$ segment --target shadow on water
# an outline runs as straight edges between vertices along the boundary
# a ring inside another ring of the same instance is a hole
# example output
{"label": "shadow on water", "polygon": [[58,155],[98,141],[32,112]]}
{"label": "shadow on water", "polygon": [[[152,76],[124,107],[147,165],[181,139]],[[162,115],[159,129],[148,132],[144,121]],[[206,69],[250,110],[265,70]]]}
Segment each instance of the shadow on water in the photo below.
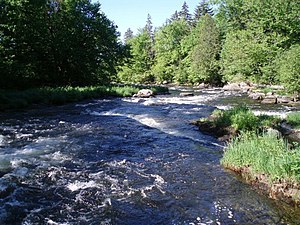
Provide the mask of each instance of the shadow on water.
{"label": "shadow on water", "polygon": [[0,149],[0,223],[11,224],[296,224],[300,219],[300,211],[269,199],[257,193],[231,173],[222,169],[219,164],[223,149],[222,144],[212,137],[201,134],[195,127],[189,124],[190,120],[209,115],[214,108],[210,106],[202,99],[198,102],[197,97],[186,99],[175,99],[171,96],[145,100],[125,99],[110,99],[86,102],[64,106],[35,109],[21,113],[1,115],[0,129],[2,134]]}

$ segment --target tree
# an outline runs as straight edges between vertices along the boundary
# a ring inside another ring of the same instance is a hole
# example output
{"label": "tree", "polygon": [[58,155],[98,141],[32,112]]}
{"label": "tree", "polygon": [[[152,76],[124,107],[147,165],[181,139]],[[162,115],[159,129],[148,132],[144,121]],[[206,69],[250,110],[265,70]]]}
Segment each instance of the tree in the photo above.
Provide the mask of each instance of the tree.
{"label": "tree", "polygon": [[179,13],[179,18],[185,20],[187,23],[188,24],[190,25],[192,20],[191,14],[190,14],[188,5],[187,4],[185,0],[182,6],[181,11]]}
{"label": "tree", "polygon": [[[276,74],[274,63],[278,54],[287,49],[291,46],[300,42],[300,28],[299,17],[300,5],[297,0],[286,1],[282,0],[265,1],[255,0],[225,0],[221,2],[217,16],[218,24],[226,38],[222,52],[224,76],[233,80],[234,76],[244,77],[266,83],[273,83],[279,80]],[[234,46],[234,45],[243,49],[243,53]],[[243,60],[238,59],[239,53]]]}
{"label": "tree", "polygon": [[177,9],[171,17],[170,22],[178,20],[180,20],[180,17],[178,12]]}
{"label": "tree", "polygon": [[268,81],[263,79],[263,69],[266,64],[268,64],[268,57],[273,57],[274,51],[270,53],[267,42],[259,39],[262,34],[258,33],[254,33],[250,31],[246,30],[240,30],[242,31],[231,32],[227,34],[225,42],[222,51],[221,55],[222,59],[223,71],[225,81],[250,80],[257,82],[266,82],[268,83],[272,80]]}
{"label": "tree", "polygon": [[128,28],[124,35],[124,42],[127,43],[129,42],[127,41],[129,41],[134,37],[133,32],[130,28]]}
{"label": "tree", "polygon": [[153,42],[154,42],[154,35],[153,30],[152,19],[150,14],[148,14],[147,17],[146,26],[145,24],[145,29],[147,33],[150,37]]}
{"label": "tree", "polygon": [[175,76],[179,77],[180,72],[177,68],[182,65],[180,64],[184,58],[184,56],[181,50],[181,41],[188,35],[190,30],[188,25],[185,20],[181,19],[182,20],[177,20],[170,23],[164,26],[156,33],[154,49],[156,54],[155,57],[155,63],[152,70],[158,82],[163,82],[165,81],[170,82],[174,81]]}
{"label": "tree", "polygon": [[210,7],[208,2],[206,1],[208,0],[202,0],[196,7],[195,11],[194,12],[194,22],[195,24],[199,21],[201,17],[207,14],[211,14],[209,15],[213,16],[213,11],[211,7]]}
{"label": "tree", "polygon": [[55,0],[20,0],[16,1],[10,0],[2,0],[0,4],[3,10],[0,11],[0,34],[2,35],[1,42],[2,49],[0,54],[4,60],[1,64],[1,75],[4,77],[9,77],[12,82],[11,84],[5,83],[0,84],[1,87],[5,88],[18,86],[22,88],[29,86],[36,86],[47,85],[51,86],[66,85],[83,85],[99,83],[109,81],[110,75],[114,73],[121,48],[115,26],[100,10],[100,4],[96,3],[92,3],[88,0],[67,0],[63,1]]}
{"label": "tree", "polygon": [[130,48],[130,59],[128,59],[126,63],[119,68],[118,77],[120,81],[126,83],[130,82],[137,83],[153,82],[153,77],[151,73],[151,69],[153,62],[152,56],[148,53],[152,51],[152,41],[150,37],[145,29],[140,29],[138,34],[136,36],[129,40],[128,44]]}
{"label": "tree", "polygon": [[191,65],[193,73],[190,74],[190,79],[192,83],[196,83],[203,82],[214,84],[220,84],[221,78],[219,74],[219,61],[218,63],[221,48],[219,31],[213,19],[209,14],[205,14],[199,22],[195,30],[196,39],[196,43],[191,52]]}
{"label": "tree", "polygon": [[299,94],[300,92],[300,45],[296,43],[296,45],[291,46],[291,48],[287,51],[280,55],[280,57],[277,62],[277,71],[279,78],[281,82],[287,89],[290,93],[295,94]]}

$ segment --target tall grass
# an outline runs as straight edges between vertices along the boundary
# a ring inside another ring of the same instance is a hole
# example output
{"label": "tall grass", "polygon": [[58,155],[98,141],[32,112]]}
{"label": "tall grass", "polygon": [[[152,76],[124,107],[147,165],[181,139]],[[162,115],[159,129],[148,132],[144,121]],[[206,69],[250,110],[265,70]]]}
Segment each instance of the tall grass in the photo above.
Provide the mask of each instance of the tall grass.
{"label": "tall grass", "polygon": [[257,116],[247,107],[244,105],[240,105],[228,110],[223,111],[219,110],[214,111],[212,115],[213,119],[214,117],[213,123],[214,123],[216,127],[226,127],[231,126],[236,130],[240,132],[245,131],[254,131],[258,129],[261,129],[265,127],[269,127],[275,125],[279,120],[279,118],[272,116],[264,116],[266,115]]}
{"label": "tall grass", "polygon": [[288,123],[294,127],[295,128],[300,129],[300,112],[295,112],[288,114],[286,119]]}
{"label": "tall grass", "polygon": [[[78,87],[67,87],[63,87],[51,88],[47,87],[43,88],[38,88],[30,89],[22,91],[6,90],[0,90],[0,111],[11,109],[18,109],[26,107],[35,104],[50,104],[59,105],[83,100],[87,99],[100,98],[109,96],[116,97],[129,97],[138,92],[143,86],[100,86]],[[155,87],[146,87],[151,89],[155,93],[167,92],[169,90],[165,88]]]}
{"label": "tall grass", "polygon": [[265,174],[273,180],[282,179],[299,182],[300,180],[300,146],[292,150],[288,148],[287,143],[282,139],[278,139],[276,135],[268,134],[257,135],[255,132],[245,132],[233,140],[228,146],[221,161],[221,164],[229,168],[241,168],[250,166],[253,172]]}

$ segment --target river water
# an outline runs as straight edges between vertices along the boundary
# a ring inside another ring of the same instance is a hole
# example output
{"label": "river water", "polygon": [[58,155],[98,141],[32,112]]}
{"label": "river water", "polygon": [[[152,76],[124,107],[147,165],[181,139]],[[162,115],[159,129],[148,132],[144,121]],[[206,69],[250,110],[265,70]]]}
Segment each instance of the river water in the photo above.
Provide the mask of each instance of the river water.
{"label": "river water", "polygon": [[[238,97],[215,90],[205,90],[192,97],[179,97],[175,94],[148,99],[118,98],[95,100],[61,106],[41,107],[15,113],[0,114],[0,224],[47,224],[51,225],[84,224],[191,224],[300,224],[300,211],[280,202],[269,199],[258,193],[232,173],[223,169],[219,164],[223,151],[223,145],[214,138],[199,132],[197,128],[189,123],[192,120],[208,116],[217,106],[221,108],[244,101],[242,97]],[[292,110],[292,108],[280,107],[272,111],[277,113]]]}

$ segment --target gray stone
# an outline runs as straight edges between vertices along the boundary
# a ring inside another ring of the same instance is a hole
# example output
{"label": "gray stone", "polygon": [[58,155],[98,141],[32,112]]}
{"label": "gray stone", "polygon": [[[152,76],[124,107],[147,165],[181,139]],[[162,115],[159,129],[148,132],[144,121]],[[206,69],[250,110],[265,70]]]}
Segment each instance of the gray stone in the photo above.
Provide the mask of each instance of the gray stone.
{"label": "gray stone", "polygon": [[255,100],[260,100],[264,99],[265,95],[264,93],[256,92],[252,92],[254,93],[250,93],[249,96],[251,98]]}
{"label": "gray stone", "polygon": [[204,89],[209,87],[209,85],[204,83],[202,83],[198,85],[197,88]]}
{"label": "gray stone", "polygon": [[266,104],[276,104],[277,103],[277,99],[276,96],[272,96],[274,95],[270,96],[267,96],[263,99],[261,103]]}
{"label": "gray stone", "polygon": [[238,83],[232,83],[225,85],[223,88],[223,90],[228,91],[241,91],[242,90]]}
{"label": "gray stone", "polygon": [[289,96],[280,96],[277,98],[277,102],[280,103],[289,103],[293,101],[293,98]]}
{"label": "gray stone", "polygon": [[146,98],[152,97],[153,95],[153,91],[149,89],[143,89],[139,90],[137,94],[133,95],[133,97]]}

